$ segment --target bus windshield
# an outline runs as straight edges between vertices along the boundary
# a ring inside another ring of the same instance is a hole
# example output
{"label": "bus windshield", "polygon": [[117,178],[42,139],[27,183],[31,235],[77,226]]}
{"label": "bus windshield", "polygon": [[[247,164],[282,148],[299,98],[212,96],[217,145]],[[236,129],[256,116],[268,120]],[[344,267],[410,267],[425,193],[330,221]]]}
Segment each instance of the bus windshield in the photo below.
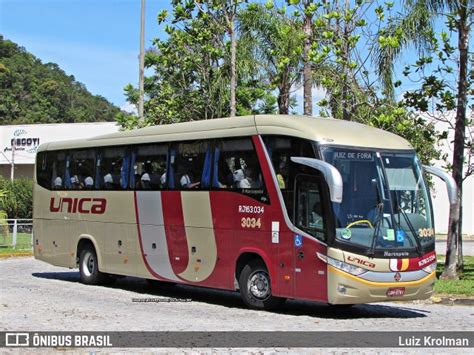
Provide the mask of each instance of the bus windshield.
{"label": "bus windshield", "polygon": [[430,201],[427,187],[423,178],[420,164],[414,152],[387,152],[372,150],[361,150],[333,147],[321,147],[322,153],[325,160],[337,168],[343,179],[343,198],[341,203],[332,203],[336,222],[336,243],[368,249],[369,254],[382,254],[386,256],[402,256],[396,252],[413,250],[420,253],[434,250],[434,232]]}

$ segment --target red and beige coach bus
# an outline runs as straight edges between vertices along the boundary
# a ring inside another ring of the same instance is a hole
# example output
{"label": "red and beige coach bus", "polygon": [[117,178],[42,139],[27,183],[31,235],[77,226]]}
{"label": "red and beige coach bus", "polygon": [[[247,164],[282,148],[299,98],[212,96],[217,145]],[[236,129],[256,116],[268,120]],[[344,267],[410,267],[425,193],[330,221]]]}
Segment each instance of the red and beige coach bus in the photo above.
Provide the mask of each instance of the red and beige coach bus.
{"label": "red and beige coach bus", "polygon": [[[263,115],[173,124],[115,133],[89,139],[42,144],[38,150],[34,194],[34,253],[36,258],[54,265],[72,268],[79,266],[81,281],[87,284],[98,284],[111,275],[127,275],[168,282],[240,291],[243,301],[251,308],[269,309],[279,305],[285,298],[320,301],[332,304],[351,304],[393,300],[423,299],[432,295],[436,265],[432,206],[422,167],[411,145],[405,140],[393,134],[357,123],[331,119],[294,116]],[[429,167],[430,172],[447,179],[443,172]],[[448,180],[450,196],[456,193]]]}

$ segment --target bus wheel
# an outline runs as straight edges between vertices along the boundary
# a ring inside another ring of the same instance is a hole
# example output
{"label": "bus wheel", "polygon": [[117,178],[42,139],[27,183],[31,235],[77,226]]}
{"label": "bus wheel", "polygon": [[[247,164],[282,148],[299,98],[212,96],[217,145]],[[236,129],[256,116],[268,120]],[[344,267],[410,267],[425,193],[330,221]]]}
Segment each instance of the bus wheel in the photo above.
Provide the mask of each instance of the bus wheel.
{"label": "bus wheel", "polygon": [[86,245],[81,251],[79,261],[80,279],[82,283],[92,285],[96,285],[101,283],[105,280],[105,275],[99,271],[97,255],[94,247],[90,245]]}
{"label": "bus wheel", "polygon": [[285,299],[272,296],[271,291],[271,280],[267,269],[264,263],[259,260],[251,260],[242,270],[239,279],[239,284],[240,292],[243,302],[249,307],[255,309],[262,309],[269,310],[274,309],[284,303]]}

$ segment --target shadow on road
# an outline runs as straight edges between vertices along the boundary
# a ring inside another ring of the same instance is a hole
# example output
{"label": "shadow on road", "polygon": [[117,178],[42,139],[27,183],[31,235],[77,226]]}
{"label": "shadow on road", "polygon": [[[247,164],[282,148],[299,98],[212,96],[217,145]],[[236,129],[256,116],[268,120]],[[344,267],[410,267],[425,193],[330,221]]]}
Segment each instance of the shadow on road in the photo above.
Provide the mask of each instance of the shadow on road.
{"label": "shadow on road", "polygon": [[[121,277],[103,286],[89,286],[93,287],[104,287],[125,290],[136,293],[135,298],[141,298],[140,295],[170,298],[195,302],[202,302],[232,308],[247,309],[241,300],[238,292],[227,291],[183,285],[176,285],[164,282],[154,281],[148,281],[140,278],[128,277]],[[394,318],[405,319],[426,317],[429,311],[418,309],[412,304],[401,305],[396,303],[390,306],[375,304],[366,304],[349,307],[341,307],[328,305],[323,303],[289,300],[281,307],[272,313],[299,316],[308,316],[317,318],[336,319]],[[80,283],[79,272],[70,271],[68,272],[48,272],[34,273],[31,275],[38,278]]]}

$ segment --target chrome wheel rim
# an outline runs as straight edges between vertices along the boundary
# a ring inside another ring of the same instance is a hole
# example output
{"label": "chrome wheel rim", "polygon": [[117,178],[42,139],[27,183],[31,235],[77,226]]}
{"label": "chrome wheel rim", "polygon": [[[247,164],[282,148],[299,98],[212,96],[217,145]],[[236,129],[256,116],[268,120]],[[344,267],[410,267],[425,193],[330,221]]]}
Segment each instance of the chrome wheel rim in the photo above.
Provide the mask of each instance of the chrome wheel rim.
{"label": "chrome wheel rim", "polygon": [[260,270],[256,271],[250,275],[248,283],[248,289],[251,295],[256,298],[260,300],[265,300],[271,296],[271,291],[269,275],[265,272]]}
{"label": "chrome wheel rim", "polygon": [[94,273],[95,269],[95,262],[94,255],[90,252],[86,252],[86,254],[83,260],[82,267],[83,272],[86,277],[89,277]]}

